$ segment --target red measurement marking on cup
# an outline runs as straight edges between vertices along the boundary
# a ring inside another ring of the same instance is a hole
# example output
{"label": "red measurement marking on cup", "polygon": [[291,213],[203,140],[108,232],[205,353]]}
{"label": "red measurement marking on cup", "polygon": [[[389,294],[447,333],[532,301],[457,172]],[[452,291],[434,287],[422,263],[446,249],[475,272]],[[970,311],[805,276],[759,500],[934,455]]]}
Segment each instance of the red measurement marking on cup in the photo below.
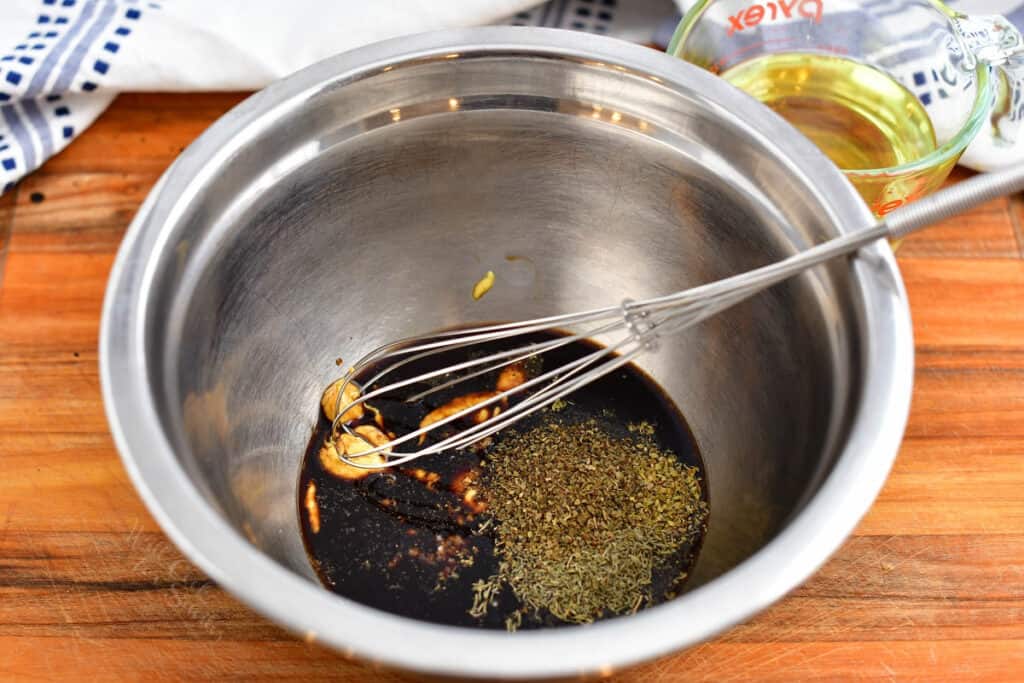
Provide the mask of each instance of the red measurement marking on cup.
{"label": "red measurement marking on cup", "polygon": [[716,72],[737,61],[745,54],[753,52],[763,52],[770,49],[777,50],[784,45],[797,42],[797,38],[793,37],[786,38],[758,41],[749,45],[745,45],[731,52],[721,56],[714,64],[712,71]]}
{"label": "red measurement marking on cup", "polygon": [[[765,50],[771,43],[792,44],[801,42],[798,38],[782,40],[761,42],[732,52],[717,59],[708,69],[715,74],[719,74],[734,65],[736,61],[746,53]],[[840,55],[848,55],[849,51],[845,46],[822,44],[817,44],[812,47],[821,52],[828,52]],[[773,50],[778,51],[780,45],[770,45]]]}
{"label": "red measurement marking on cup", "polygon": [[888,200],[879,200],[870,206],[871,211],[877,216],[884,216],[898,208],[917,199],[925,193],[916,193],[903,198]]}
{"label": "red measurement marking on cup", "polygon": [[883,197],[871,204],[869,208],[877,216],[882,217],[898,208],[915,200],[929,193],[929,186],[934,179],[929,177],[915,179],[904,196],[900,198],[888,199]]}
{"label": "red measurement marking on cup", "polygon": [[770,21],[782,18],[804,17],[820,24],[823,10],[823,0],[788,0],[777,0],[776,2],[758,3],[752,5],[730,17],[727,35],[731,36],[735,33],[756,26],[766,19]]}

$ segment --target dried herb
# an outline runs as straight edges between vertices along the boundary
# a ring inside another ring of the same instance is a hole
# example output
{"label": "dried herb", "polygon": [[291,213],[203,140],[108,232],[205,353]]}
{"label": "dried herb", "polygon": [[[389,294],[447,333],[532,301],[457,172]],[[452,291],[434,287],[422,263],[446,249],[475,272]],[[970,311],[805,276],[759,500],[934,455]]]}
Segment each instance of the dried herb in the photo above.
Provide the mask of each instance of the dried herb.
{"label": "dried herb", "polygon": [[[662,597],[651,595],[653,573],[701,533],[708,516],[695,469],[682,465],[673,454],[658,448],[650,425],[630,425],[627,436],[615,435],[594,420],[571,424],[549,421],[528,431],[507,433],[495,444],[481,478],[481,494],[494,520],[495,548],[501,560],[497,574],[474,585],[473,616],[482,616],[505,585],[512,589],[527,611],[546,612],[567,623],[587,623],[608,615],[631,613]],[[510,630],[519,626],[522,615],[505,623]]]}
{"label": "dried herb", "polygon": [[500,574],[495,574],[484,580],[477,580],[472,586],[474,594],[473,599],[473,604],[469,611],[470,615],[478,618],[484,616],[491,601],[495,599],[502,586],[502,578]]}

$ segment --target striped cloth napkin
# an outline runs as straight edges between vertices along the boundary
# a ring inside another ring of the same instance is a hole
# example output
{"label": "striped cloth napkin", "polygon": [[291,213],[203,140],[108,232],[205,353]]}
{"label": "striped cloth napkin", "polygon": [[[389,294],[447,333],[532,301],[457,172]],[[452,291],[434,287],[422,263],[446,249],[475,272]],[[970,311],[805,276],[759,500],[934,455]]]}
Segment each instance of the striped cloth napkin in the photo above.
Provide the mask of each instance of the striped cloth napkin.
{"label": "striped cloth napkin", "polygon": [[[290,0],[286,4],[264,0],[0,0],[0,194],[9,191],[15,183],[61,150],[94,121],[120,91],[156,91],[253,90],[330,55],[382,39],[435,29],[502,23],[551,26],[606,34],[642,43],[664,44],[679,14],[671,0],[375,0],[371,2],[308,0]],[[964,0],[955,4],[966,11],[1007,15],[1019,25],[1024,24],[1024,0]],[[972,167],[981,169],[997,161],[990,150],[964,157]],[[1024,143],[999,153],[1024,158]]]}
{"label": "striped cloth napkin", "polygon": [[121,91],[152,91],[255,90],[294,71],[333,54],[379,40],[434,29],[496,23],[538,4],[538,0],[375,0],[371,2],[308,0],[290,0],[286,3],[259,0],[0,0],[0,193],[9,191],[17,181],[61,150],[94,121]]}

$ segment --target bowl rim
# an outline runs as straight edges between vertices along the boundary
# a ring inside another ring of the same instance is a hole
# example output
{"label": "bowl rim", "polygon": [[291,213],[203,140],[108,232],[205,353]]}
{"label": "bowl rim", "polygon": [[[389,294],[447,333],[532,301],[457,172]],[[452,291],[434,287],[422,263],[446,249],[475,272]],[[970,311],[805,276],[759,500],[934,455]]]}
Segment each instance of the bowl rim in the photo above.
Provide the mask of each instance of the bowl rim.
{"label": "bowl rim", "polygon": [[[110,275],[102,313],[99,354],[103,400],[114,441],[132,481],[159,525],[186,556],[226,590],[258,612],[309,641],[319,641],[346,655],[382,665],[434,675],[513,679],[604,674],[697,644],[761,611],[808,578],[842,544],[871,505],[886,478],[897,453],[909,411],[913,371],[912,329],[906,295],[891,251],[884,242],[865,248],[851,263],[863,305],[865,380],[848,440],[819,490],[772,541],[730,571],[670,602],[631,616],[584,626],[509,634],[433,624],[382,612],[328,592],[257,550],[208,503],[180,465],[155,409],[147,370],[145,321],[156,255],[167,247],[169,230],[190,194],[230,155],[233,139],[278,108],[296,106],[328,83],[335,85],[375,73],[385,65],[462,54],[518,54],[624,66],[668,86],[695,90],[728,111],[749,113],[753,128],[789,157],[795,170],[818,183],[841,233],[872,224],[872,215],[842,174],[817,149],[766,108],[714,76],[663,53],[610,38],[553,29],[512,27],[488,27],[439,31],[380,42],[321,61],[265,88],[229,111],[186,149],[157,182],[127,231]],[[876,338],[881,329],[892,329],[892,338]]]}

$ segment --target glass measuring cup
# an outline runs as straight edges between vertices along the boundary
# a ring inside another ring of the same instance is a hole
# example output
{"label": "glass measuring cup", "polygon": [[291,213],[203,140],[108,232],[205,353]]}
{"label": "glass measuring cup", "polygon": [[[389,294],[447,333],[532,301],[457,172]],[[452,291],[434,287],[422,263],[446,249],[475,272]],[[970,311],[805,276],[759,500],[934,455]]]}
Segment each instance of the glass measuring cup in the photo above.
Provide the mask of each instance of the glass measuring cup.
{"label": "glass measuring cup", "polygon": [[969,143],[988,125],[997,144],[1012,144],[1024,111],[1024,44],[1018,31],[1005,18],[995,15],[968,17],[935,0],[697,0],[684,15],[667,52],[718,74],[771,107],[811,139],[842,169],[877,217],[938,189]]}

